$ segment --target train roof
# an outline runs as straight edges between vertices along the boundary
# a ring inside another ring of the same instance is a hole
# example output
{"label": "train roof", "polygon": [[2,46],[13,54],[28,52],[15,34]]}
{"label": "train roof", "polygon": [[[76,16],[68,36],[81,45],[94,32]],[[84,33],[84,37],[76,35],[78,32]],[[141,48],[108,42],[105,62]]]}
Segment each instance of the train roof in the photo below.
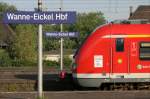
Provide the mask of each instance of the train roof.
{"label": "train roof", "polygon": [[99,34],[99,36],[110,34],[138,34],[136,35],[141,34],[150,34],[150,24],[146,23],[141,23],[138,21],[136,22],[135,20],[134,23],[128,23],[131,21],[123,21],[119,23],[120,22],[116,21],[114,22],[113,22],[106,24],[103,25],[98,27],[99,28],[96,28],[92,34],[94,33],[95,34]]}
{"label": "train roof", "polygon": [[119,24],[149,24],[149,20],[147,19],[138,19],[134,20],[115,20],[110,23]]}

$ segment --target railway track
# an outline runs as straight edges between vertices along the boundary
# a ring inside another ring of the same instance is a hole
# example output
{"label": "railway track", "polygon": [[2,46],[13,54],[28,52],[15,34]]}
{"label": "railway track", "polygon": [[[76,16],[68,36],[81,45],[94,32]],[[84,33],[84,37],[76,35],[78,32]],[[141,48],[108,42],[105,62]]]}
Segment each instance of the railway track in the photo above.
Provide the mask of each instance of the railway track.
{"label": "railway track", "polygon": [[[44,92],[44,99],[78,99],[76,98],[81,99],[150,99],[150,91],[54,91],[50,92]],[[37,99],[37,94],[38,96],[37,92],[18,92],[20,93],[16,92],[0,92],[0,99]]]}
{"label": "railway track", "polygon": [[[0,67],[0,72],[21,72],[19,73],[28,72],[37,72],[38,71],[38,67],[34,66],[35,67]],[[43,67],[43,71],[46,72],[55,73],[59,72],[59,69],[47,67]],[[67,71],[69,71],[68,69]]]}
{"label": "railway track", "polygon": [[[20,68],[0,68],[0,83],[1,87],[0,88],[0,92],[6,92],[19,91],[17,92],[24,91],[36,91],[37,89],[37,76],[38,78],[37,72],[37,68],[22,68],[18,67]],[[68,84],[68,83],[72,83],[70,79],[71,78],[67,78],[63,80],[62,81],[59,77],[59,70],[55,69],[51,69],[47,68],[49,69],[44,69],[43,76],[43,87],[45,91],[55,91],[60,90],[58,91],[65,90],[70,90],[70,87],[72,90],[72,84]]]}
{"label": "railway track", "polygon": [[[119,84],[115,83],[109,84],[104,84],[99,88],[84,88],[77,86],[75,86],[72,80],[71,74],[70,71],[67,71],[67,77],[64,79],[60,79],[59,76],[59,70],[53,69],[48,69],[50,68],[46,69],[45,69],[43,74],[43,85],[44,91],[79,91],[77,90],[84,91],[88,91],[86,90],[92,91],[96,90],[103,91],[112,91],[119,90],[117,91],[135,90],[149,90],[150,92],[150,83],[142,84],[144,83],[139,84],[135,83],[136,84],[125,83]],[[37,91],[37,77],[38,77],[36,68],[0,68],[0,83],[1,87],[0,88],[0,92],[12,92],[16,91],[20,92]]]}

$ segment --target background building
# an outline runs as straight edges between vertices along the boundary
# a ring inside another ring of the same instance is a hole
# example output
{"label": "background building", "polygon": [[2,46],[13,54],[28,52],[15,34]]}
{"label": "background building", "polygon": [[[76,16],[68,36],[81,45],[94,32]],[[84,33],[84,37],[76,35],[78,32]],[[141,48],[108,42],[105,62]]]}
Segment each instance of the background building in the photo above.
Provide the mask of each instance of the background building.
{"label": "background building", "polygon": [[133,12],[131,12],[129,19],[147,19],[149,22],[150,24],[150,5],[142,5],[138,7],[135,12],[131,13]]}

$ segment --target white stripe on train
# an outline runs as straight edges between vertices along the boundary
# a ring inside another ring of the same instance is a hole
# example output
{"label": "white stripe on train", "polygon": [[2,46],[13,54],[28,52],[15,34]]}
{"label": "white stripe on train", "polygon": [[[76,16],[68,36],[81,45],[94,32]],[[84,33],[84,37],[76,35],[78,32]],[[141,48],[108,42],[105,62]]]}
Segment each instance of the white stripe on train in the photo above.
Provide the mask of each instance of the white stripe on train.
{"label": "white stripe on train", "polygon": [[99,73],[94,73],[90,74],[86,73],[77,73],[79,74],[73,73],[73,77],[76,78],[150,78],[150,73],[105,73],[107,74]]}

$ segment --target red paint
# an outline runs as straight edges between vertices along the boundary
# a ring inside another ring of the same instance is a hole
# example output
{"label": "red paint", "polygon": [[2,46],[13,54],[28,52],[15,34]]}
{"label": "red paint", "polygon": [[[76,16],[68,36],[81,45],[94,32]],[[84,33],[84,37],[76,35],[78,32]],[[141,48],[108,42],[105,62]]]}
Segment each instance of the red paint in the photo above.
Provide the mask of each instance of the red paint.
{"label": "red paint", "polygon": [[[92,33],[91,34],[83,44],[79,50],[75,58],[75,62],[77,65],[77,67],[74,72],[81,73],[148,73],[150,72],[150,68],[148,68],[145,66],[150,66],[150,60],[146,61],[140,60],[139,55],[139,43],[142,42],[150,42],[150,37],[137,37],[136,35],[150,35],[150,25],[148,24],[109,24],[102,27],[100,27],[95,31]],[[116,38],[105,38],[103,37],[107,35],[134,35],[133,37],[125,37],[124,40],[124,52],[116,52],[116,44],[115,42]],[[104,59],[102,68],[95,68],[94,65],[94,55],[103,55],[103,59]],[[141,69],[137,69],[137,65],[139,64],[140,64],[146,67],[145,68]],[[122,59],[122,63],[118,64],[118,59]]]}

